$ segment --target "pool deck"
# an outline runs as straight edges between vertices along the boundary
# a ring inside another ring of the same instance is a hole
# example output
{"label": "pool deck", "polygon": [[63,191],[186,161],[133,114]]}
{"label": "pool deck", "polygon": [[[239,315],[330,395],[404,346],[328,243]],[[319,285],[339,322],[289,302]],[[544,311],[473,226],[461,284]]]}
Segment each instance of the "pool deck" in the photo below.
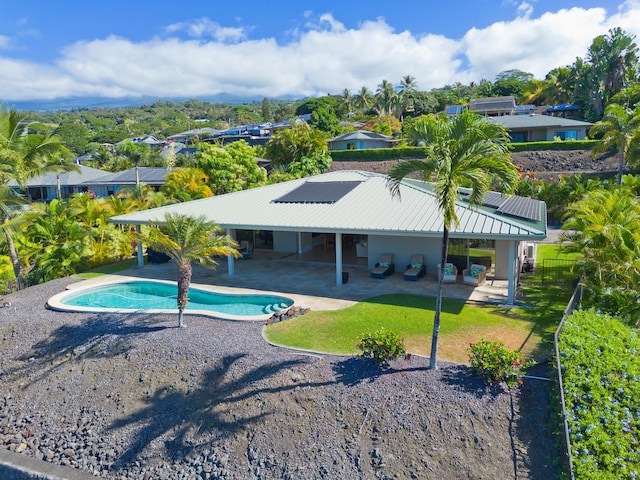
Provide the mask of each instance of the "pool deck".
{"label": "pool deck", "polygon": [[[435,296],[437,292],[437,283],[434,275],[427,275],[417,281],[406,281],[403,277],[403,269],[396,265],[396,273],[382,279],[371,278],[369,270],[361,259],[352,259],[352,263],[345,262],[343,270],[349,273],[349,282],[336,286],[335,266],[320,255],[281,254],[268,250],[256,250],[252,259],[236,260],[234,275],[229,277],[226,258],[220,261],[216,270],[210,270],[197,266],[193,267],[192,286],[222,293],[264,293],[280,295],[292,298],[297,305],[315,310],[329,310],[345,308],[365,299],[378,295],[396,293]],[[507,304],[507,281],[491,279],[489,275],[485,284],[477,288],[461,283],[444,285],[444,297],[483,303]],[[131,268],[121,272],[79,282],[71,287],[76,288],[125,279],[151,279],[176,281],[176,265],[170,262],[162,264],[148,264],[141,268]]]}

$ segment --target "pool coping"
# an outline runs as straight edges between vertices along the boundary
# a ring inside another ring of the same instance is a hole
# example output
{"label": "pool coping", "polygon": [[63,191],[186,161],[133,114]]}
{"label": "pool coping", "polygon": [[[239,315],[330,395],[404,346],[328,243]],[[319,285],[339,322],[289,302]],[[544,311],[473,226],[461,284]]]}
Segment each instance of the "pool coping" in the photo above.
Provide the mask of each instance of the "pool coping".
{"label": "pool coping", "polygon": [[[175,285],[175,281],[156,279],[142,278],[135,276],[131,276],[107,274],[68,285],[65,290],[49,298],[46,307],[56,311],[72,313],[108,313],[129,314],[139,312],[155,314],[177,314],[179,309],[147,309],[141,310],[72,306],[65,305],[61,302],[66,296],[76,292],[102,286],[135,281],[149,281],[166,284]],[[354,301],[334,299],[323,297],[317,297],[292,293],[262,290],[196,283],[191,283],[190,287],[214,293],[234,295],[250,294],[255,295],[270,295],[289,298],[294,302],[291,307],[298,306],[318,310],[335,310],[347,307],[358,303]],[[267,314],[248,316],[237,316],[206,310],[189,309],[184,311],[184,315],[202,315],[223,320],[242,321],[267,321],[273,314]]]}

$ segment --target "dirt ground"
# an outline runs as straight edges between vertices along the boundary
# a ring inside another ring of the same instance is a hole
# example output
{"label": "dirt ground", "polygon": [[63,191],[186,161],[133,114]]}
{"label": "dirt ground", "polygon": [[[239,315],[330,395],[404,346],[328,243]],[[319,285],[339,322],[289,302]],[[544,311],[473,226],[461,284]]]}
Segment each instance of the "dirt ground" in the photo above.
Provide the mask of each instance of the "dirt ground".
{"label": "dirt ground", "polygon": [[[397,362],[384,371],[366,361],[354,358],[298,352],[269,345],[262,337],[261,323],[224,321],[198,316],[186,316],[187,328],[176,328],[176,316],[140,314],[123,315],[58,313],[44,308],[47,299],[75,280],[64,278],[9,295],[10,307],[0,309],[0,447],[111,479],[442,479],[555,479],[559,450],[553,432],[558,419],[552,402],[552,382],[531,377],[511,390],[486,387],[466,366],[443,363],[437,371],[428,370],[428,360],[419,356]],[[529,372],[538,377],[549,377],[552,373],[546,364]]]}

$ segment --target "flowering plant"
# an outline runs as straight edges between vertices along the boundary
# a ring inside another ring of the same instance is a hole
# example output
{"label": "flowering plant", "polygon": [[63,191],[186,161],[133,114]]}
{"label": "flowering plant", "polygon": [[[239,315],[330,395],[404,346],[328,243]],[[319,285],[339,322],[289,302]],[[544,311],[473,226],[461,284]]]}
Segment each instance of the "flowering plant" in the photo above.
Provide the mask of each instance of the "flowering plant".
{"label": "flowering plant", "polygon": [[491,341],[483,339],[476,343],[470,343],[469,352],[471,367],[473,371],[488,382],[491,383],[505,382],[510,388],[520,381],[520,377],[525,373],[526,369],[535,362],[523,359],[520,349],[512,350],[507,349],[502,341]]}

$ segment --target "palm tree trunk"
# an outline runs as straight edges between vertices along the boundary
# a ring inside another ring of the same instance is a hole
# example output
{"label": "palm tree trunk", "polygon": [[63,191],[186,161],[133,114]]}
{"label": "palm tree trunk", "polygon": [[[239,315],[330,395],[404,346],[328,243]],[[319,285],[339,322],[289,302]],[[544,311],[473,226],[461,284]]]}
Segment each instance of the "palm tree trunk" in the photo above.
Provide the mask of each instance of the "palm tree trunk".
{"label": "palm tree trunk", "polygon": [[617,179],[617,185],[622,185],[622,179],[624,168],[626,153],[626,135],[623,131],[621,143],[621,148],[622,152],[619,152],[620,159],[619,161]]}
{"label": "palm tree trunk", "polygon": [[177,304],[179,312],[178,313],[178,321],[179,327],[185,327],[183,320],[183,312],[188,303],[188,294],[192,272],[192,267],[190,261],[187,260],[177,264],[177,277],[178,289]]}
{"label": "palm tree trunk", "polygon": [[438,341],[440,325],[440,318],[442,306],[443,284],[444,271],[447,258],[448,248],[448,242],[449,232],[447,227],[445,226],[443,230],[442,251],[440,266],[440,270],[438,273],[438,286],[434,319],[432,337],[432,342],[430,358],[430,369],[437,370],[437,359]]}
{"label": "palm tree trunk", "polygon": [[11,233],[6,229],[4,229],[4,233],[6,238],[9,254],[10,259],[16,280],[18,285],[22,285],[23,281],[22,276],[22,270],[20,262]]}

